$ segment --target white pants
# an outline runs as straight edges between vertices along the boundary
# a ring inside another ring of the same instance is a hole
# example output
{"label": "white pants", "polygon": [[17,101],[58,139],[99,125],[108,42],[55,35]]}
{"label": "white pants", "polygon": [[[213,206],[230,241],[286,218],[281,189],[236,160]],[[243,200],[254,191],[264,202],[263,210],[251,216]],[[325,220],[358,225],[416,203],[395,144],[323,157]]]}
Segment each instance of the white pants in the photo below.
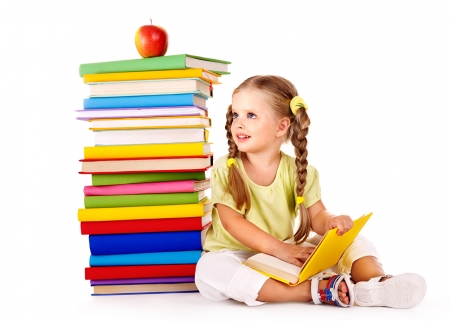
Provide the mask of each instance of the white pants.
{"label": "white pants", "polygon": [[[245,251],[232,251],[224,249],[218,252],[204,252],[197,264],[196,270],[195,281],[196,285],[203,296],[209,299],[218,301],[232,299],[245,303],[250,306],[256,306],[266,303],[256,300],[259,291],[268,278],[268,277],[242,264],[249,257],[255,254],[255,252]],[[374,246],[360,234],[344,253],[338,263],[338,264],[320,273],[333,275],[342,273],[349,274],[352,266],[353,262],[362,257],[369,256],[373,256],[379,259],[378,253]],[[320,238],[316,237],[307,240],[307,244],[303,243],[302,245],[316,246]]]}

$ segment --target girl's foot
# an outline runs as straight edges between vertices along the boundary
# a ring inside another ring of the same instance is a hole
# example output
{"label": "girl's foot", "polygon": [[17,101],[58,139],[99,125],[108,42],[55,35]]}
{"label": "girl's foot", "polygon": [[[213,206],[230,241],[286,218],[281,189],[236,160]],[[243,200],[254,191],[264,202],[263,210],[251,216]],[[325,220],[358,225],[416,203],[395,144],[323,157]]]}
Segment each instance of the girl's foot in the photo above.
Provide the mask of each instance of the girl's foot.
{"label": "girl's foot", "polygon": [[410,308],[421,302],[425,295],[426,291],[426,283],[424,278],[418,274],[410,273],[406,273],[395,276],[377,277],[365,282],[359,282],[354,286],[355,304],[361,306],[381,306],[395,308]]}
{"label": "girl's foot", "polygon": [[311,282],[311,291],[313,302],[316,304],[326,303],[337,306],[344,307],[350,307],[353,303],[354,299],[353,290],[352,291],[353,286],[348,275],[344,274],[338,274],[340,275],[335,275],[325,280],[320,279],[322,278],[313,278]]}

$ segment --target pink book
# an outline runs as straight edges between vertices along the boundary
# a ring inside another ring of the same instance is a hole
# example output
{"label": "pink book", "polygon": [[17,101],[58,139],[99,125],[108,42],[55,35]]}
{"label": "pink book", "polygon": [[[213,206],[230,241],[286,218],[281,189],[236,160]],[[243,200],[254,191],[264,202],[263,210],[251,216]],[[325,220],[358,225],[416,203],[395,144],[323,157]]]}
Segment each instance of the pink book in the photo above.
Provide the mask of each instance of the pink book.
{"label": "pink book", "polygon": [[193,192],[205,190],[210,187],[210,179],[200,181],[188,180],[179,181],[159,182],[146,183],[113,185],[103,186],[84,186],[84,192],[85,196],[98,196],[119,195],[142,194],[152,194]]}

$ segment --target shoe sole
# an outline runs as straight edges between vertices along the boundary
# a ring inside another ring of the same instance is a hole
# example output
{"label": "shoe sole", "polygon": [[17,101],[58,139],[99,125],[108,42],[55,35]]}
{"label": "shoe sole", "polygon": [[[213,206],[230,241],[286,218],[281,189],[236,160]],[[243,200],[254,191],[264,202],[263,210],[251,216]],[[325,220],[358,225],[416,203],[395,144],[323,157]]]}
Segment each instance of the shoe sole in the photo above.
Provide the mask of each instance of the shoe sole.
{"label": "shoe sole", "polygon": [[427,289],[425,279],[420,275],[412,273],[407,273],[395,276],[382,282],[359,282],[354,287],[355,304],[359,306],[381,306],[395,308],[410,308],[418,304],[424,297]]}

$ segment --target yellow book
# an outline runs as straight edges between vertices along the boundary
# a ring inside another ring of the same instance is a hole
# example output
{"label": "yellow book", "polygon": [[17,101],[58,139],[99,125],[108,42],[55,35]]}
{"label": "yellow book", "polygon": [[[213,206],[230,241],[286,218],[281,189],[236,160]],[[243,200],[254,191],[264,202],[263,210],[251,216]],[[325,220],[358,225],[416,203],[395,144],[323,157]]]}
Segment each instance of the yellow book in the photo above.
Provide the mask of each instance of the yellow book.
{"label": "yellow book", "polygon": [[307,280],[313,276],[337,264],[343,253],[354,240],[368,220],[370,219],[372,213],[363,216],[358,219],[354,220],[354,226],[342,236],[339,236],[336,229],[328,231],[304,264],[300,267],[286,262],[273,256],[263,253],[259,253],[249,258],[244,264],[269,277],[292,286],[297,285]]}
{"label": "yellow book", "polygon": [[184,143],[162,144],[123,145],[103,146],[92,146],[84,148],[84,159],[111,159],[134,158],[164,157],[185,156],[198,156],[210,154],[211,150],[210,143],[206,142],[197,142],[195,143]]}
{"label": "yellow book", "polygon": [[197,217],[201,217],[209,214],[212,210],[212,204],[210,199],[206,199],[197,204],[164,205],[158,206],[123,207],[109,208],[100,208],[78,209],[78,219],[80,222],[103,221],[117,221],[128,220],[151,219],[176,218]]}
{"label": "yellow book", "polygon": [[194,69],[172,70],[153,71],[131,72],[112,73],[94,74],[87,74],[83,75],[83,80],[85,84],[100,82],[134,81],[139,80],[169,79],[178,78],[199,78],[209,83],[220,84],[218,80],[221,75],[212,72],[201,68],[192,68]]}

